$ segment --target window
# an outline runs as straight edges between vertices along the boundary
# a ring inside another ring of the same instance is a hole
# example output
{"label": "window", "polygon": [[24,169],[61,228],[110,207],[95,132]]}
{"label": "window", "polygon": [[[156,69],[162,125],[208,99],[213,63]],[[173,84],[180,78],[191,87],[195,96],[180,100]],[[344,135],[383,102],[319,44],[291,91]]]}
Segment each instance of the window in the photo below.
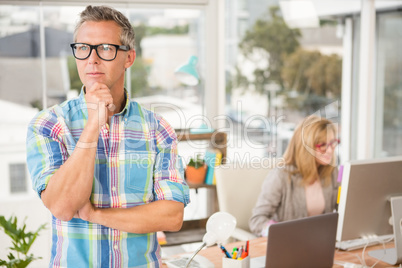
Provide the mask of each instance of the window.
{"label": "window", "polygon": [[41,104],[42,96],[41,65],[40,56],[40,44],[39,23],[38,16],[39,8],[34,6],[26,6],[23,8],[16,6],[7,6],[1,5],[0,50],[0,68],[7,71],[3,72],[0,81],[0,100],[20,104],[27,107],[37,106]]}
{"label": "window", "polygon": [[399,52],[402,45],[402,12],[395,12],[397,13],[381,14],[378,15],[377,62],[377,72],[376,70],[377,80],[376,84],[377,98],[376,113],[378,116],[376,119],[375,157],[397,156],[402,154],[402,79],[401,75],[402,71],[402,53]]}
{"label": "window", "polygon": [[14,194],[17,193],[23,193],[27,192],[27,186],[26,171],[26,167],[25,163],[18,163],[16,164],[11,164],[9,165],[10,183],[10,193]]}
{"label": "window", "polygon": [[[402,36],[399,29],[402,27],[402,13],[396,10],[398,5],[397,1],[391,2],[393,8],[388,7],[384,10],[376,6],[376,40],[373,60],[375,68],[375,76],[368,79],[374,82],[373,99],[373,103],[368,103],[359,96],[364,91],[371,93],[365,88],[361,92],[360,87],[359,75],[361,58],[360,59],[361,43],[361,30],[363,26],[361,22],[361,17],[359,14],[351,17],[353,24],[353,51],[352,55],[353,63],[351,78],[352,92],[351,91],[350,142],[350,159],[364,159],[359,155],[358,151],[362,146],[357,142],[363,138],[369,140],[364,146],[364,148],[374,148],[368,152],[365,158],[379,158],[402,155],[401,144],[401,120],[402,98],[400,94],[402,83],[400,75],[402,66],[402,54],[398,52],[399,48],[402,43]],[[358,123],[363,120],[367,121],[370,131],[364,131],[359,133],[360,128]],[[373,116],[362,113],[358,109],[360,105],[367,106],[373,112]],[[385,4],[379,0],[376,4]]]}
{"label": "window", "polygon": [[[284,1],[265,3],[254,1],[247,1],[248,5],[243,5],[241,0],[237,2],[246,10],[239,11],[234,8],[231,1],[226,0],[231,11],[226,13],[226,29],[231,30],[225,34],[228,49],[226,53],[226,110],[231,122],[228,145],[228,157],[240,161],[277,158],[282,156],[297,124],[306,116],[319,112],[337,124],[340,122],[340,110],[343,42],[341,36],[337,35],[337,18],[324,15],[330,9],[323,10],[321,3],[311,1],[312,8],[317,13],[307,17],[306,21],[296,20],[289,15],[295,15],[294,10],[307,13],[304,3],[294,9],[292,5],[298,5],[297,1]],[[327,1],[332,6],[341,7],[346,2],[338,3]],[[237,31],[232,29],[237,25]]]}

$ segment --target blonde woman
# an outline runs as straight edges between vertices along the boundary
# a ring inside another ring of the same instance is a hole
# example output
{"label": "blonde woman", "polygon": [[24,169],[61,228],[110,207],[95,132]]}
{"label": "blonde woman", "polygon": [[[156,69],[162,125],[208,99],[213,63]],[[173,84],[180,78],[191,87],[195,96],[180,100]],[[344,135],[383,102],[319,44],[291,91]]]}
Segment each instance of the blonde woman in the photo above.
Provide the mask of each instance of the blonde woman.
{"label": "blonde woman", "polygon": [[254,208],[249,222],[250,230],[258,236],[267,236],[269,226],[274,223],[332,212],[335,208],[339,183],[337,182],[338,172],[337,168],[335,167],[336,157],[334,153],[339,141],[336,137],[337,131],[333,123],[326,119],[315,116],[310,116],[304,120],[296,129],[292,138],[284,154],[284,159],[285,163],[284,167],[274,169],[268,175],[263,184],[261,192]]}

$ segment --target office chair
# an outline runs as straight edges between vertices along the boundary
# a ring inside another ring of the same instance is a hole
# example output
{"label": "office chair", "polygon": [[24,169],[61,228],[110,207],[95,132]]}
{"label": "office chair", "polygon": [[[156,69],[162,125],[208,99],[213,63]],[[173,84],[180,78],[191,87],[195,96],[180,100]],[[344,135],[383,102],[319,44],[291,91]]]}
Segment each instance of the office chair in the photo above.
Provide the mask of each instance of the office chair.
{"label": "office chair", "polygon": [[230,163],[232,164],[222,165],[217,167],[215,172],[216,180],[217,197],[220,211],[227,212],[233,215],[237,221],[237,225],[235,230],[231,237],[236,240],[244,241],[256,238],[256,236],[250,232],[248,222],[252,214],[252,210],[255,205],[260,192],[262,184],[270,169],[265,165],[260,165],[240,163]]}

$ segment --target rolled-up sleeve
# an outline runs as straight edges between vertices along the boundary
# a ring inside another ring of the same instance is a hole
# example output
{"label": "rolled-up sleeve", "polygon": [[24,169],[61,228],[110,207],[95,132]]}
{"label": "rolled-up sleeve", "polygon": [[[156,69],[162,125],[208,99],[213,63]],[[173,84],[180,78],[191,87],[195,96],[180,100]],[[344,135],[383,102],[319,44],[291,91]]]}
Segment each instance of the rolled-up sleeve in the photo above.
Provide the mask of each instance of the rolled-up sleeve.
{"label": "rolled-up sleeve", "polygon": [[189,193],[189,188],[184,178],[184,170],[181,158],[177,153],[177,137],[171,126],[162,118],[160,118],[156,134],[156,139],[158,151],[156,158],[154,170],[154,188],[156,200],[169,200],[181,202],[186,206],[190,202]]}
{"label": "rolled-up sleeve", "polygon": [[51,177],[60,167],[62,165],[65,152],[57,140],[57,135],[60,127],[56,116],[48,112],[41,112],[33,118],[28,127],[26,143],[27,153],[27,164],[32,182],[32,186],[39,196],[40,198],[42,192],[46,187]]}

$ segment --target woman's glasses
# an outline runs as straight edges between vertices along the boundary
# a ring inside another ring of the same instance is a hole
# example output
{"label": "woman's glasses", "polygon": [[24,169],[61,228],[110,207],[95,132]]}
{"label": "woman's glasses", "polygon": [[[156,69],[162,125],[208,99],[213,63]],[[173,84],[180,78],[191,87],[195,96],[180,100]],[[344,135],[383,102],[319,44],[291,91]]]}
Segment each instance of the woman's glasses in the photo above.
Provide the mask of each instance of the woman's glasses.
{"label": "woman's glasses", "polygon": [[338,139],[335,139],[331,140],[331,141],[327,143],[323,143],[315,145],[316,148],[320,150],[320,151],[324,153],[324,151],[325,153],[330,145],[333,149],[340,143],[340,140]]}

